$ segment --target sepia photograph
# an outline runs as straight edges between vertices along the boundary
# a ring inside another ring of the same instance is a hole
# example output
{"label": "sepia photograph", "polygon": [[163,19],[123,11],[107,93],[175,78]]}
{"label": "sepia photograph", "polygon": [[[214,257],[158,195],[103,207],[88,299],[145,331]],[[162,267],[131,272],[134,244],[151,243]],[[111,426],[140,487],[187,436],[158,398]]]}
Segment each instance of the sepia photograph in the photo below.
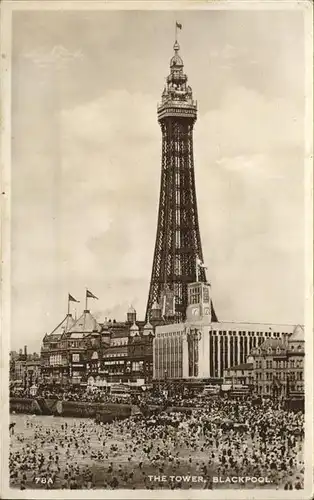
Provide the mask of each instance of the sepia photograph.
{"label": "sepia photograph", "polygon": [[313,336],[312,237],[313,215],[312,141],[310,111],[312,107],[312,7],[310,2],[221,2],[219,6],[192,2],[15,2],[2,4],[2,177],[2,376],[2,454],[1,497],[6,498],[150,498],[235,498],[309,498],[313,482]]}

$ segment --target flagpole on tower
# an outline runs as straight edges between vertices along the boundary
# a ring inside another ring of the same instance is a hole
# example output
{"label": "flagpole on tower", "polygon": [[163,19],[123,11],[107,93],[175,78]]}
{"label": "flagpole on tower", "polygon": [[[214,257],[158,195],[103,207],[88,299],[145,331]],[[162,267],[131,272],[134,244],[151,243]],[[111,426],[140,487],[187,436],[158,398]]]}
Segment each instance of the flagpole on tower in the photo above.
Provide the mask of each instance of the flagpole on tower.
{"label": "flagpole on tower", "polygon": [[70,315],[70,302],[74,302],[78,303],[79,301],[73,296],[69,293],[68,294],[68,315]]}
{"label": "flagpole on tower", "polygon": [[89,310],[87,309],[88,303],[88,298],[92,298],[98,300],[98,296],[97,298],[91,291],[90,293],[90,290],[86,288],[85,306],[85,310]]}
{"label": "flagpole on tower", "polygon": [[177,20],[175,23],[175,42],[177,42],[177,39],[178,27],[181,31],[182,28],[182,24],[180,22],[179,24]]}

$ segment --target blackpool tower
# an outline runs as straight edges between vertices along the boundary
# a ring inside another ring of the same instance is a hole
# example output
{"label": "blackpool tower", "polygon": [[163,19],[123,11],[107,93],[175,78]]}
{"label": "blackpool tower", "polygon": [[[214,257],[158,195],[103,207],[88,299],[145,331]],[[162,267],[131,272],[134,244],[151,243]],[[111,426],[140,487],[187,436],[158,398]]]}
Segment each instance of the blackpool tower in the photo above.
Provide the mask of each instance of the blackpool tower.
{"label": "blackpool tower", "polygon": [[[163,316],[178,322],[184,321],[188,300],[188,284],[198,281],[206,282],[205,266],[197,264],[203,262],[203,257],[199,227],[195,184],[193,150],[193,129],[197,116],[197,103],[193,99],[192,90],[187,81],[187,77],[183,69],[183,62],[179,54],[180,47],[176,39],[174,46],[174,54],[170,61],[170,73],[167,78],[161,102],[158,106],[158,121],[161,128],[162,140],[161,182],[157,231],[151,279],[146,312],[146,320],[150,319],[153,309],[160,307],[163,311]],[[211,317],[213,322],[218,320],[212,305]]]}

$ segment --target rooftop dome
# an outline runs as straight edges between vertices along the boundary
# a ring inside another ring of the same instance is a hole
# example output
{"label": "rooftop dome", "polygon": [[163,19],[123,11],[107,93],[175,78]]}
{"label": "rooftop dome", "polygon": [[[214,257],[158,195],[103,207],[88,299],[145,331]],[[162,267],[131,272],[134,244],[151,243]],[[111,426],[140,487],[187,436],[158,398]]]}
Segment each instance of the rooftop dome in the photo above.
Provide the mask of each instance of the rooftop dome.
{"label": "rooftop dome", "polygon": [[132,314],[136,313],[136,310],[135,309],[131,304],[128,310],[128,314]]}
{"label": "rooftop dome", "polygon": [[182,59],[178,53],[178,52],[180,48],[179,44],[176,40],[173,48],[174,48],[175,53],[174,55],[171,59],[170,62],[170,66],[171,68],[175,66],[178,67],[183,67],[183,63]]}
{"label": "rooftop dome", "polygon": [[134,322],[130,329],[130,335],[133,336],[139,335],[139,328],[137,324],[135,323]]}
{"label": "rooftop dome", "polygon": [[154,330],[153,331],[153,327],[149,321],[148,320],[144,327],[143,332],[144,336],[145,335],[153,334]]}
{"label": "rooftop dome", "polygon": [[170,62],[170,66],[172,67],[176,66],[177,67],[183,67],[183,62],[181,57],[177,54],[176,54],[171,58]]}

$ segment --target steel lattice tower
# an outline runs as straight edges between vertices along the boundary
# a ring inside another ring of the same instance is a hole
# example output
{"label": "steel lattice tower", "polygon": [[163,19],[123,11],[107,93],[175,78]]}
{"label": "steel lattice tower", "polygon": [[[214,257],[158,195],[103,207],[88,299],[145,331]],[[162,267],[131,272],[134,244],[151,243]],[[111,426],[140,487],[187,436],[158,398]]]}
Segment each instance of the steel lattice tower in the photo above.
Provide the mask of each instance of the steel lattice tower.
{"label": "steel lattice tower", "polygon": [[[174,45],[174,54],[170,62],[170,70],[162,96],[162,101],[158,108],[158,121],[161,127],[162,135],[162,152],[161,179],[158,222],[153,264],[146,314],[146,319],[150,317],[150,312],[155,301],[160,302],[165,287],[173,292],[175,297],[175,309],[174,320],[179,322],[185,319],[185,314],[188,301],[187,290],[188,283],[196,282],[196,258],[203,260],[201,241],[199,227],[195,186],[193,150],[193,127],[197,117],[197,103],[193,99],[191,86],[187,85],[187,77],[183,71],[183,62],[179,54],[180,47],[177,40]],[[199,273],[199,281],[206,282],[205,268],[200,268]],[[218,320],[212,305],[212,321]]]}

